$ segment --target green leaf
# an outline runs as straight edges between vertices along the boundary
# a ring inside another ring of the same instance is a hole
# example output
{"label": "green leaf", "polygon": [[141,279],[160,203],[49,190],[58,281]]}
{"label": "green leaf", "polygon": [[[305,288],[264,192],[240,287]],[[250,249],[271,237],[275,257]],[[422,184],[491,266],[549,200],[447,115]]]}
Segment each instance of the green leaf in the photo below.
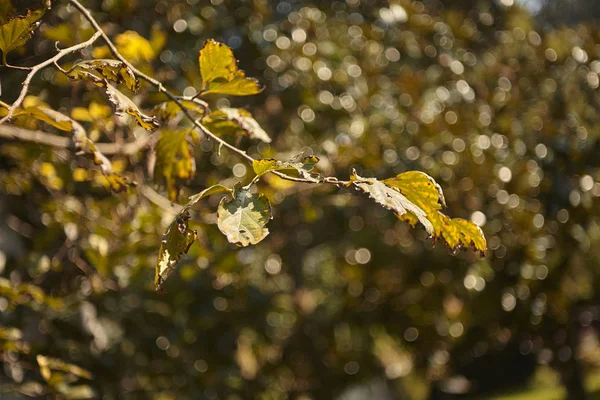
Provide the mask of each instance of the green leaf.
{"label": "green leaf", "polygon": [[0,26],[0,49],[3,53],[3,63],[6,64],[6,57],[8,53],[25,44],[31,37],[33,32],[37,27],[37,22],[45,12],[45,8],[33,11],[28,11],[27,15],[16,17],[1,25]]}
{"label": "green leaf", "polygon": [[315,156],[303,157],[300,161],[286,161],[286,162],[273,159],[262,159],[254,160],[252,164],[255,173],[259,176],[272,171],[296,171],[303,178],[308,179],[314,182],[320,182],[321,178],[318,174],[312,173],[314,167],[320,160]]}
{"label": "green leaf", "polygon": [[351,179],[352,183],[366,193],[378,203],[395,212],[399,219],[407,221],[414,226],[418,220],[432,237],[436,238],[441,237],[453,252],[462,247],[470,247],[482,253],[487,249],[485,238],[480,228],[473,223],[462,219],[452,219],[438,211],[445,205],[444,197],[441,189],[434,179],[422,172],[416,171],[410,171],[397,175],[398,176],[380,181],[373,178],[360,178],[354,171]]}
{"label": "green leaf", "polygon": [[[173,101],[166,101],[155,106],[153,110],[153,114],[157,117],[163,121],[169,121],[178,116],[183,112],[177,103]],[[183,100],[179,102],[186,108],[191,111],[195,112],[200,115],[203,115],[205,111],[204,107],[192,101],[187,100]]]}
{"label": "green leaf", "polygon": [[95,72],[99,74],[106,79],[118,83],[124,83],[128,88],[134,92],[139,91],[139,82],[130,68],[125,64],[120,61],[107,59],[102,59],[98,60],[91,60],[83,61],[75,65],[68,70],[67,73],[73,79],[88,79],[88,73]]}
{"label": "green leaf", "polygon": [[217,224],[222,233],[226,235],[228,241],[237,245],[245,247],[249,245],[258,243],[268,235],[269,231],[265,226],[271,218],[271,213],[270,204],[266,196],[262,194],[253,194],[245,189],[237,189],[234,194],[234,198],[230,200],[223,198],[219,205],[217,213]]}
{"label": "green leaf", "polygon": [[237,64],[232,51],[229,47],[222,43],[209,39],[200,51],[199,58],[200,73],[202,80],[201,94],[208,94],[216,93],[221,94],[227,94],[241,96],[257,94],[262,90],[257,80],[250,78],[246,78],[244,71],[238,69]]}
{"label": "green leaf", "polygon": [[155,286],[156,290],[161,290],[164,283],[169,276],[175,269],[176,265],[181,257],[189,251],[190,246],[194,243],[197,238],[197,232],[188,228],[188,222],[190,218],[190,214],[188,208],[184,207],[184,209],[177,215],[164,234],[162,239],[156,266],[155,279]]}
{"label": "green leaf", "polygon": [[189,180],[195,175],[195,161],[192,156],[187,137],[190,132],[190,129],[176,130],[172,130],[162,129],[158,140],[155,147],[156,157],[155,174],[165,178],[169,199],[173,201],[177,200],[179,189],[177,183],[177,179]]}
{"label": "green leaf", "polygon": [[247,110],[232,108],[222,108],[211,113],[203,122],[208,129],[215,133],[223,135],[224,134],[241,132],[253,139],[261,140],[266,143],[270,143],[271,139],[258,123]]}

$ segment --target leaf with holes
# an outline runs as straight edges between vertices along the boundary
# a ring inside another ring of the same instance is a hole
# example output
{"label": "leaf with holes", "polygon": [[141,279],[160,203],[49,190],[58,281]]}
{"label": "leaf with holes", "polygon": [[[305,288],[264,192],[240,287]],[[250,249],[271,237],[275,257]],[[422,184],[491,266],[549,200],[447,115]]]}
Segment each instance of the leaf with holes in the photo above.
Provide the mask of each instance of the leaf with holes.
{"label": "leaf with holes", "polygon": [[139,82],[130,68],[120,61],[108,59],[100,59],[98,60],[87,60],[76,64],[67,71],[68,76],[74,79],[86,79],[90,76],[87,74],[94,72],[99,74],[107,80],[117,83],[124,83],[128,88],[134,92],[139,91]]}
{"label": "leaf with holes", "polygon": [[106,82],[105,89],[110,101],[115,105],[116,113],[121,114],[126,113],[133,116],[139,125],[145,129],[151,131],[159,127],[157,120],[153,117],[142,113],[135,103],[121,92]]}
{"label": "leaf with holes", "polygon": [[31,37],[33,32],[38,27],[38,21],[45,12],[45,8],[33,11],[28,11],[27,15],[13,18],[0,26],[0,50],[2,50],[3,64],[7,65],[6,58],[7,54],[12,51],[25,44]]}
{"label": "leaf with holes", "polygon": [[272,171],[293,172],[297,172],[299,176],[305,179],[308,179],[314,182],[320,182],[321,178],[318,174],[311,172],[314,170],[314,166],[320,161],[316,156],[308,156],[296,161],[292,160],[286,162],[273,159],[259,159],[252,162],[254,172],[259,176]]}
{"label": "leaf with holes", "polygon": [[175,218],[166,231],[161,242],[155,272],[155,286],[156,290],[161,290],[164,283],[175,269],[176,266],[181,257],[188,252],[191,246],[197,238],[197,232],[189,228],[188,223],[190,216],[188,209],[184,208]]}
{"label": "leaf with holes", "polygon": [[248,136],[252,139],[260,140],[266,143],[270,143],[271,139],[258,123],[247,110],[232,108],[222,108],[211,113],[203,122],[208,129],[217,134],[234,134],[240,132]]}
{"label": "leaf with holes", "polygon": [[188,139],[189,129],[175,130],[162,129],[158,140],[155,147],[156,156],[155,175],[160,176],[165,179],[169,199],[173,201],[177,200],[179,189],[177,182],[178,179],[187,180],[192,178],[195,173],[195,161],[191,153],[190,145]]}
{"label": "leaf with holes", "polygon": [[247,190],[240,188],[235,189],[233,199],[229,200],[223,198],[219,205],[217,213],[217,224],[222,233],[226,235],[228,241],[242,247],[258,243],[268,235],[269,231],[265,226],[271,218],[271,213],[270,204],[266,196],[260,193],[252,194]]}
{"label": "leaf with holes", "polygon": [[487,249],[486,240],[480,228],[473,223],[460,218],[454,219],[450,218],[440,212],[445,205],[445,201],[442,190],[432,177],[420,171],[410,171],[398,175],[395,177],[379,181],[373,178],[361,178],[354,172],[351,178],[353,184],[368,194],[380,204],[396,213],[399,219],[406,221],[414,226],[417,222],[421,222],[429,234],[435,238],[441,237],[451,250],[455,251],[462,247],[470,247],[482,253]]}
{"label": "leaf with holes", "polygon": [[200,73],[202,79],[201,94],[225,94],[243,96],[256,94],[263,91],[256,79],[246,77],[244,71],[238,69],[237,64],[232,51],[229,47],[222,43],[209,39],[200,51],[199,58]]}

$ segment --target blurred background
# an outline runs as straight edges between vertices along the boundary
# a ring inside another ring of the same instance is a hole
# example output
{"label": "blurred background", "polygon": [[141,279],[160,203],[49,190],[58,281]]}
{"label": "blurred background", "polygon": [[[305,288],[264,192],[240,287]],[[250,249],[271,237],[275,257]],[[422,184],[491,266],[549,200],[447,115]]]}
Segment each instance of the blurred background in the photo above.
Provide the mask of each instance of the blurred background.
{"label": "blurred background", "polygon": [[[165,295],[153,289],[154,266],[162,234],[175,215],[161,200],[166,191],[147,175],[149,150],[112,159],[115,167],[136,174],[139,188],[112,195],[98,175],[87,172],[70,152],[0,138],[0,398],[197,399],[387,399],[402,400],[449,399],[544,400],[600,398],[600,292],[595,291],[600,275],[600,27],[600,2],[581,0],[344,1],[190,0],[92,0],[84,2],[129,60],[179,93],[193,96],[200,83],[197,53],[209,37],[230,45],[247,75],[258,78],[266,90],[252,98],[208,98],[211,107],[246,106],[274,140],[271,144],[239,143],[253,155],[288,159],[301,152],[319,156],[321,172],[347,180],[352,167],[362,176],[389,177],[407,170],[421,170],[433,176],[445,191],[448,215],[472,220],[484,230],[489,248],[485,258],[464,250],[454,254],[367,199],[349,190],[293,184],[271,177],[259,187],[271,200],[275,218],[269,223],[270,235],[257,246],[241,249],[229,244],[214,224],[217,199],[206,200],[193,214],[191,224],[200,237],[167,283]],[[33,82],[30,93],[69,115],[80,107],[97,110],[88,122],[97,141],[123,141],[139,128],[103,113],[108,101],[85,85],[73,85],[49,67]],[[56,40],[62,48],[91,37],[92,27],[65,1],[55,0],[25,50],[8,56],[10,64],[34,65],[54,55]],[[247,181],[253,173],[239,157],[204,140],[194,147],[197,175],[184,186],[182,200],[213,183]],[[76,380],[68,370],[43,377],[35,357],[40,354],[85,368],[93,377]],[[14,101],[26,72],[0,69],[3,102]],[[41,6],[37,0],[1,0],[3,17]],[[134,99],[147,111],[164,99],[146,85]],[[84,57],[110,57],[99,41]],[[36,121],[18,119],[17,124],[33,129],[52,129]]]}

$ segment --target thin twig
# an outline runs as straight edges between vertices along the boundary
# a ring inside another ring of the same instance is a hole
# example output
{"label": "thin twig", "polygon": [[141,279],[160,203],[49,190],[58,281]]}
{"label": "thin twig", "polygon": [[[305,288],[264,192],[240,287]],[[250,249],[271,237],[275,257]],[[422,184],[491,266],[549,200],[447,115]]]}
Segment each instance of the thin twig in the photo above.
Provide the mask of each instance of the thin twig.
{"label": "thin twig", "polygon": [[90,39],[86,41],[67,48],[60,51],[51,58],[43,62],[32,67],[25,80],[22,85],[23,86],[19,96],[10,107],[7,115],[0,120],[0,125],[9,120],[10,120],[14,112],[22,103],[28,91],[29,85],[36,73],[47,66],[56,62],[66,55],[70,54],[89,46],[97,40],[101,36],[101,32],[96,32]]}
{"label": "thin twig", "polygon": [[[180,101],[184,99],[188,100],[188,98],[175,95],[168,91],[161,82],[145,74],[137,69],[124,57],[120,53],[114,44],[102,29],[89,10],[84,7],[78,0],[70,0],[70,2],[76,9],[80,11],[83,15],[103,38],[112,54],[132,70],[135,75],[153,85],[158,91],[163,93],[171,100],[177,104],[184,114],[199,130],[222,146],[227,148],[248,161],[252,163],[255,159],[242,150],[222,139],[213,133],[193,117],[187,107]],[[326,183],[333,184],[338,186],[348,184],[344,181],[340,181],[336,178],[331,177],[325,178],[318,182],[308,179],[292,177],[278,171],[271,171],[276,175],[281,178],[286,180],[303,183]],[[189,100],[194,101],[201,101],[203,106],[208,107],[206,103],[198,99],[197,96],[192,96]]]}
{"label": "thin twig", "polygon": [[[10,125],[0,125],[0,137],[11,139],[17,139],[23,141],[31,142],[56,148],[72,148],[74,144],[70,138],[55,135],[40,131],[33,131]],[[145,134],[131,142],[125,143],[94,143],[97,150],[106,155],[131,155],[136,153],[146,146],[151,141],[151,135]]]}
{"label": "thin twig", "polygon": [[29,71],[33,68],[32,67],[28,67],[18,66],[6,64],[1,66],[7,68],[21,70]]}

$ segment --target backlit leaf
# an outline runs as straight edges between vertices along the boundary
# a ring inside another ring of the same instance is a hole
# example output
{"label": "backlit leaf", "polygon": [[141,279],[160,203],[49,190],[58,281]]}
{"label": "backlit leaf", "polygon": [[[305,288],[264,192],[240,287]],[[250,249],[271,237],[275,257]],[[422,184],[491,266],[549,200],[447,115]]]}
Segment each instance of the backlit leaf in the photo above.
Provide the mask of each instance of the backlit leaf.
{"label": "backlit leaf", "polygon": [[208,83],[217,79],[228,81],[232,80],[237,69],[236,62],[232,51],[229,47],[222,43],[209,39],[199,53],[199,60],[200,72],[202,80],[202,87],[205,87]]}
{"label": "backlit leaf", "polygon": [[213,194],[225,192],[231,194],[233,189],[227,187],[220,184],[216,184],[194,195],[189,197],[189,202],[185,207],[189,208],[195,204],[200,200]]}
{"label": "backlit leaf", "polygon": [[[134,65],[139,65],[151,61],[156,57],[156,53],[153,48],[151,43],[145,38],[134,31],[129,30],[116,36],[114,41],[117,49],[122,56]],[[97,59],[111,57],[112,54],[107,46],[102,46],[94,49],[93,53],[93,57]]]}
{"label": "backlit leaf", "polygon": [[160,290],[168,277],[175,269],[177,263],[181,257],[188,252],[190,247],[197,238],[197,232],[188,228],[188,223],[190,216],[188,209],[184,208],[175,218],[166,231],[162,239],[156,266],[155,277],[155,284],[156,290]]}
{"label": "backlit leaf", "polygon": [[6,64],[6,55],[12,51],[26,43],[31,37],[34,29],[37,28],[37,22],[45,12],[45,8],[33,11],[29,11],[26,16],[22,16],[16,17],[1,25],[0,26],[0,50],[2,50],[3,56],[3,63]]}
{"label": "backlit leaf", "polygon": [[269,144],[272,140],[247,110],[232,108],[222,108],[211,113],[203,122],[208,129],[219,135],[241,132],[253,139],[257,139]]}
{"label": "backlit leaf", "polygon": [[296,171],[300,177],[316,182],[320,182],[321,178],[318,174],[312,173],[314,167],[320,160],[315,156],[309,156],[303,158],[298,161],[286,161],[286,162],[273,159],[262,159],[254,160],[252,164],[254,171],[257,175],[262,175],[271,171],[281,171],[285,172],[290,171]]}
{"label": "backlit leaf", "polygon": [[[183,111],[181,109],[177,103],[173,101],[166,101],[155,106],[152,113],[162,121],[167,121],[171,120],[177,116],[181,115]],[[200,115],[204,114],[205,108],[199,104],[192,101],[186,100],[181,100],[180,103],[189,110],[195,112]]]}
{"label": "backlit leaf", "polygon": [[139,82],[136,78],[132,70],[126,65],[120,61],[107,59],[101,59],[99,60],[91,60],[83,61],[71,67],[67,73],[71,77],[75,79],[86,79],[88,75],[86,74],[82,74],[82,72],[96,72],[106,79],[118,83],[124,83],[131,90],[135,92],[139,89]]}
{"label": "backlit leaf", "polygon": [[266,196],[260,193],[254,194],[244,189],[237,189],[234,194],[234,198],[229,200],[223,197],[219,205],[217,215],[217,224],[222,233],[226,235],[228,241],[242,247],[258,243],[268,235],[269,231],[265,226],[271,218],[271,211],[269,202]]}
{"label": "backlit leaf", "polygon": [[199,58],[200,73],[202,80],[201,94],[209,94],[213,93],[243,96],[257,94],[262,90],[257,80],[250,78],[246,78],[244,71],[238,69],[237,64],[232,51],[229,47],[222,43],[209,39],[200,51]]}
{"label": "backlit leaf", "polygon": [[195,173],[195,161],[191,154],[190,145],[187,139],[190,131],[186,129],[182,130],[172,130],[162,129],[158,140],[155,147],[156,156],[155,175],[160,176],[165,179],[169,199],[173,201],[177,200],[179,189],[177,183],[177,179],[187,180],[192,178]]}
{"label": "backlit leaf", "polygon": [[460,218],[452,219],[443,214],[439,211],[445,206],[445,200],[441,189],[434,179],[421,171],[410,171],[382,181],[371,178],[360,178],[355,173],[352,178],[353,184],[371,195],[377,202],[394,211],[400,219],[407,221],[414,226],[417,221],[421,222],[432,237],[443,239],[451,250],[455,251],[462,247],[470,247],[482,253],[486,250],[487,246],[485,238],[480,228],[473,223]]}

